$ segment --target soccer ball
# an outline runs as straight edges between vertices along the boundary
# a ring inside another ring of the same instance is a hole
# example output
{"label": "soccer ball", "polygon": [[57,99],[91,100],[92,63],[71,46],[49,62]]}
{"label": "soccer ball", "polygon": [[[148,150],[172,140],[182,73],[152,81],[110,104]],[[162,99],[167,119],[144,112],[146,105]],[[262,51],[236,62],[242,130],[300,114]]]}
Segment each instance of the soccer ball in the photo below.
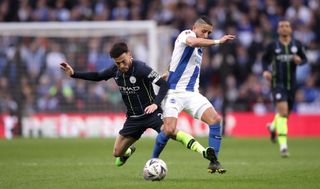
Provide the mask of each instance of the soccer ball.
{"label": "soccer ball", "polygon": [[167,169],[166,163],[162,160],[158,158],[153,158],[149,160],[148,160],[145,165],[143,171],[143,175],[145,180],[158,181],[159,181],[165,178],[166,175],[168,170]]}

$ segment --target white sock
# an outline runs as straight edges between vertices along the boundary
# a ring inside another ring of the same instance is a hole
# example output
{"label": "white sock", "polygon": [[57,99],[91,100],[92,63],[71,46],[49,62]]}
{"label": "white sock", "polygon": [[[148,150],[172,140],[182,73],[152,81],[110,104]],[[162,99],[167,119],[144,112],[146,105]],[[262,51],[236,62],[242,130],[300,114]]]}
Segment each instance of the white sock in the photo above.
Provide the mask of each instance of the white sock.
{"label": "white sock", "polygon": [[288,148],[287,144],[280,144],[280,151],[285,150],[283,149],[288,149]]}

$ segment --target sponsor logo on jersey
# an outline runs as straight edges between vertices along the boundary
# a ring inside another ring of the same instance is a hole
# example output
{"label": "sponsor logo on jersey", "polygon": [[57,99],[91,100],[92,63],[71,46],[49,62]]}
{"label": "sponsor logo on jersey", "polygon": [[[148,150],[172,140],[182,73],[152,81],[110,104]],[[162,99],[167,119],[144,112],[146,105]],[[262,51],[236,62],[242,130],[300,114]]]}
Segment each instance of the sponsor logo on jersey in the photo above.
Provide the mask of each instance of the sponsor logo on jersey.
{"label": "sponsor logo on jersey", "polygon": [[128,94],[134,94],[141,89],[140,88],[139,86],[130,87],[127,87],[119,86],[119,89],[121,93]]}
{"label": "sponsor logo on jersey", "polygon": [[276,58],[278,61],[287,62],[292,61],[294,56],[295,55],[289,54],[279,54],[281,55],[277,55]]}

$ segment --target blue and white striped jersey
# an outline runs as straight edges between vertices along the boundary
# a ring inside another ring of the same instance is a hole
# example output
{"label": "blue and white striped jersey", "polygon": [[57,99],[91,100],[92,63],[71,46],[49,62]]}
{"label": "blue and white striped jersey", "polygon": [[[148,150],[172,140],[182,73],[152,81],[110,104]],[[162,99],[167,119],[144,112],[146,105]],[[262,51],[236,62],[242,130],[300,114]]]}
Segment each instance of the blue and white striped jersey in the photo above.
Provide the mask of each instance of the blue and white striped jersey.
{"label": "blue and white striped jersey", "polygon": [[170,90],[182,91],[186,91],[199,92],[199,82],[200,68],[202,60],[202,48],[195,47],[191,47],[186,44],[187,37],[196,37],[196,35],[193,31],[189,30],[185,30],[180,33],[175,42],[174,49],[171,60],[170,64],[168,82]]}

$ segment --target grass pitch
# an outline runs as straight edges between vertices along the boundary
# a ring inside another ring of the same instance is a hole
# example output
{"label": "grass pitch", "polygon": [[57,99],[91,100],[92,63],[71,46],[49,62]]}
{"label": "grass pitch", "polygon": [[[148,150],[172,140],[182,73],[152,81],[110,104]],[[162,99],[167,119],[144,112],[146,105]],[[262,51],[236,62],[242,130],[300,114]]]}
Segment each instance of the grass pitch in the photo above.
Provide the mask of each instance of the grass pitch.
{"label": "grass pitch", "polygon": [[[320,138],[289,138],[290,157],[286,159],[280,158],[277,145],[271,144],[268,139],[250,139],[224,138],[220,158],[221,163],[229,170],[225,175],[208,174],[206,168],[209,163],[198,154],[188,150],[174,140],[169,142],[161,157],[167,163],[168,169],[167,177],[163,181],[157,182],[145,181],[142,176],[142,168],[151,155],[154,139],[143,138],[136,143],[137,150],[124,166],[119,168],[114,166],[114,160],[112,153],[114,139],[17,139],[9,141],[0,140],[0,189],[7,189],[85,189],[92,188],[97,189],[120,188],[154,189],[158,188],[173,189],[183,188],[187,189],[224,188],[248,189],[281,188],[285,189],[304,188],[309,189],[320,188]],[[203,138],[198,139],[203,144],[207,144],[207,140]]]}

